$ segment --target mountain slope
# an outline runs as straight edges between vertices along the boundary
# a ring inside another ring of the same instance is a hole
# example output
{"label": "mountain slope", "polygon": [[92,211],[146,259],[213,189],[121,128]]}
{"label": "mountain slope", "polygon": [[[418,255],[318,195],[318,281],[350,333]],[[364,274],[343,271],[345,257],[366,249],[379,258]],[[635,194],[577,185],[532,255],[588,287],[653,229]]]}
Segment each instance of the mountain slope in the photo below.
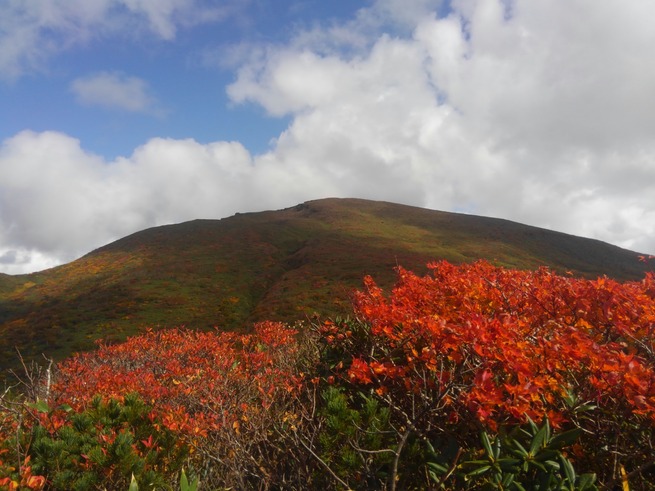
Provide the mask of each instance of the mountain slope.
{"label": "mountain slope", "polygon": [[544,265],[588,276],[606,275],[620,279],[640,279],[647,267],[638,260],[638,254],[600,242],[502,220],[434,211],[395,204],[353,199],[326,199],[306,203],[284,210],[242,214],[220,220],[199,220],[145,230],[116,241],[66,265],[30,275],[0,276],[0,369],[16,365],[15,345],[30,359],[42,353],[59,358],[76,351],[92,348],[96,339],[119,340],[147,327],[184,326],[201,329],[246,329],[254,321],[264,319],[295,321],[315,312],[330,315],[349,312],[349,293],[360,285],[363,275],[370,274],[387,287],[394,281],[393,269],[397,264],[422,273],[428,260],[442,259],[459,262],[484,258],[507,267],[534,268]]}

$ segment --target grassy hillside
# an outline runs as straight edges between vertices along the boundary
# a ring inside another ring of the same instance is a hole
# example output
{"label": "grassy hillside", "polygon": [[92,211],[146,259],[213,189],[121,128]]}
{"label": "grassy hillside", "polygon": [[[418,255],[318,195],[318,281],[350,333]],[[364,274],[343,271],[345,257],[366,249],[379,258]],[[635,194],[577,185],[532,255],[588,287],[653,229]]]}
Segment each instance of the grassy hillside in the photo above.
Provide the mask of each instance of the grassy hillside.
{"label": "grassy hillside", "polygon": [[328,199],[308,202],[289,209],[236,215],[222,220],[200,220],[149,229],[121,239],[68,264],[31,275],[12,276],[0,275],[0,370],[17,365],[16,346],[28,358],[38,358],[42,354],[57,358],[94,347],[95,339],[121,340],[148,327],[186,326],[201,329],[246,329],[256,319],[295,320],[317,312],[326,316],[349,312],[349,293],[360,285],[363,275],[372,274],[381,284],[390,286],[394,279],[393,267],[398,264],[421,273],[428,261],[438,259],[460,262],[484,258],[504,266],[529,269],[544,265],[586,276],[606,275],[620,279],[641,279],[647,265],[638,261],[638,254],[600,242],[496,219],[440,212],[388,203],[351,199]]}

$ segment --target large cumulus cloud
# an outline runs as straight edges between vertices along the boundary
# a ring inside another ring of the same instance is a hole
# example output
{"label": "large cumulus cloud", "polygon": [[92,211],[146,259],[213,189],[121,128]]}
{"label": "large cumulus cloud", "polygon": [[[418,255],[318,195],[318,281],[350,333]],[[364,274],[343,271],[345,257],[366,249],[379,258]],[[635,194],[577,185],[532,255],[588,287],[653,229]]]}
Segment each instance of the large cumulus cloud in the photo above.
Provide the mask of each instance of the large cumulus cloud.
{"label": "large cumulus cloud", "polygon": [[336,51],[325,50],[325,37],[315,35],[296,38],[295,42],[260,52],[239,70],[237,81],[227,89],[235,100],[260,104],[273,115],[291,113],[296,117],[270,157],[278,166],[296,170],[313,161],[317,171],[344,193],[355,192],[440,208],[500,216],[601,239],[641,250],[655,250],[653,218],[655,207],[655,145],[651,136],[655,127],[655,92],[655,66],[650,62],[655,33],[649,26],[643,2],[598,2],[579,0],[573,2],[473,0],[454,2],[449,15],[421,14],[409,36],[378,35],[364,53],[359,49]]}
{"label": "large cumulus cloud", "polygon": [[248,200],[248,178],[252,169],[250,155],[239,143],[219,142],[203,146],[192,140],[153,139],[137,149],[130,157],[108,162],[81,148],[80,142],[64,134],[53,132],[36,133],[25,131],[5,141],[0,149],[0,256],[5,257],[0,262],[0,271],[15,273],[36,270],[70,260],[112,240],[150,226],[199,218],[213,218],[228,215],[253,206]]}
{"label": "large cumulus cloud", "polygon": [[600,239],[643,252],[655,253],[655,91],[655,65],[651,64],[655,33],[649,23],[655,8],[638,1],[455,0],[447,14],[437,14],[438,2],[421,1],[401,13],[401,2],[384,0],[362,10],[347,23],[318,26],[297,33],[284,44],[239,46],[240,53],[249,53],[235,68],[235,81],[226,90],[235,103],[261,106],[272,116],[290,117],[290,124],[265,154],[253,155],[236,141],[203,145],[191,140],[152,139],[124,158],[108,162],[83,149],[83,144],[65,134],[24,132],[4,141],[0,151],[0,258],[6,272],[23,270],[72,258],[110,240],[148,226],[200,217],[221,217],[235,212],[280,207],[323,196],[356,196],[501,217]]}

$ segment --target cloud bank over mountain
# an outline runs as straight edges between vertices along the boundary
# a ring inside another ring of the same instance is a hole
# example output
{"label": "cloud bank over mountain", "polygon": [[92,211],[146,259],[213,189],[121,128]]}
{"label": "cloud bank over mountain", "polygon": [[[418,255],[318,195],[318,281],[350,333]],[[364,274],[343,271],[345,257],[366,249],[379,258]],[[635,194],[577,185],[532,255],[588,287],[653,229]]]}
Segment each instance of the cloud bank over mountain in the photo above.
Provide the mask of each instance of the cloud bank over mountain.
{"label": "cloud bank over mountain", "polygon": [[[289,206],[305,200],[331,196],[369,198],[504,218],[599,239],[642,252],[655,253],[655,97],[655,65],[651,64],[655,33],[650,24],[655,8],[637,1],[465,0],[446,5],[429,1],[406,2],[376,1],[346,20],[318,23],[295,30],[284,41],[236,43],[226,49],[235,78],[225,89],[233,104],[255,106],[272,118],[285,117],[291,121],[266,152],[254,153],[237,141],[198,142],[194,139],[155,138],[142,143],[132,154],[112,160],[96,155],[72,134],[27,131],[5,138],[0,147],[0,271],[15,273],[65,262],[109,241],[149,226],[198,218],[216,218],[239,212]],[[100,19],[115,11],[102,26],[112,28],[112,15],[128,16],[164,39],[174,37],[178,27],[175,12],[186,12],[181,21],[188,29],[201,22],[214,22],[227,12],[200,8],[201,2],[179,0],[160,3],[104,1],[74,15],[65,9],[51,23],[58,28],[76,31],[70,43],[84,37]],[[74,83],[71,88],[84,103],[113,105],[128,111],[147,111],[159,106],[146,81],[108,71]],[[16,74],[48,52],[31,53],[28,40],[19,47],[17,31],[12,31],[12,52],[6,35],[0,41],[0,63]],[[28,22],[25,29],[37,37],[40,31]]]}

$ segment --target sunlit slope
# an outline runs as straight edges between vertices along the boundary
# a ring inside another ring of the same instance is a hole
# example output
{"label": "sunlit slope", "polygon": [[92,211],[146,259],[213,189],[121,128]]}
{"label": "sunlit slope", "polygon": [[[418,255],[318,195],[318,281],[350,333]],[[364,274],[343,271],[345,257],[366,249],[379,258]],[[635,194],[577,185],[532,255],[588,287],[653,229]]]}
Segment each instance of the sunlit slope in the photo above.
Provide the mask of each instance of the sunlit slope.
{"label": "sunlit slope", "polygon": [[44,355],[58,358],[93,347],[96,339],[118,340],[141,329],[183,325],[200,329],[248,329],[253,321],[264,319],[296,320],[312,314],[333,315],[349,311],[349,293],[360,285],[363,275],[372,274],[383,286],[392,284],[396,264],[421,273],[428,261],[439,259],[460,262],[483,258],[509,267],[534,268],[545,265],[587,276],[606,275],[620,279],[641,279],[647,266],[638,260],[638,254],[600,242],[496,219],[441,212],[394,204],[353,199],[326,199],[306,203],[284,210],[242,214],[220,220],[199,220],[144,230],[101,248],[72,263],[31,275],[14,276],[0,275],[0,368],[17,366],[16,346],[28,359]]}

